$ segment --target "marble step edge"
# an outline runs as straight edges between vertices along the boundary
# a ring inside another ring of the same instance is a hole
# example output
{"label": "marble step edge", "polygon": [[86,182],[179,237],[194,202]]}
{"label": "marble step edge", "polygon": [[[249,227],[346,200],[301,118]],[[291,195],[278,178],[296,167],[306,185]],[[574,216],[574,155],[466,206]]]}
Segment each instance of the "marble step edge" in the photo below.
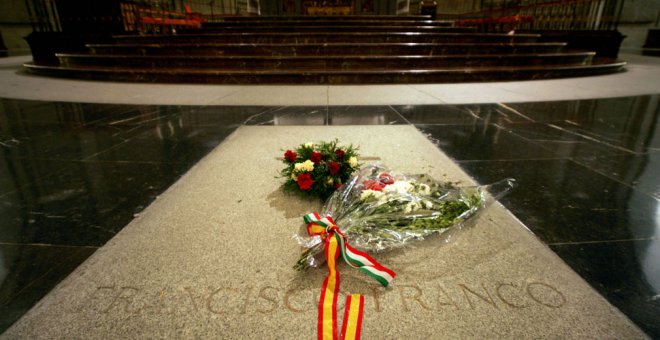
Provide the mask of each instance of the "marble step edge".
{"label": "marble step edge", "polygon": [[[594,58],[592,64],[588,65],[545,65],[503,66],[473,67],[437,68],[415,69],[387,69],[345,70],[335,70],[321,69],[317,70],[309,69],[304,72],[308,74],[315,73],[373,73],[375,74],[383,72],[396,73],[421,73],[444,72],[479,72],[502,71],[519,71],[542,70],[547,69],[551,66],[555,69],[565,69],[597,67],[607,66],[608,67],[624,67],[628,62],[619,59],[601,58]],[[157,68],[134,70],[134,71],[147,73],[154,72],[164,72],[168,73],[177,70],[198,73],[231,72],[252,74],[277,73],[295,73],[299,70],[249,71],[221,70],[217,69],[211,70],[206,70],[194,68],[183,68],[162,70]],[[24,67],[34,69],[49,69],[66,68],[56,65],[30,62],[23,64]],[[90,69],[110,71],[116,70],[111,67],[78,67],[81,69]],[[74,70],[77,67],[69,67]]]}
{"label": "marble step edge", "polygon": [[377,32],[365,33],[340,32],[336,33],[311,34],[269,33],[260,34],[244,33],[232,33],[213,35],[186,36],[182,35],[160,36],[145,36],[121,38],[115,38],[115,42],[120,44],[127,43],[157,44],[166,43],[194,43],[207,44],[214,43],[273,44],[346,43],[434,43],[438,44],[451,43],[505,43],[534,42],[538,41],[538,36],[532,35],[498,35],[480,36],[469,33],[465,34],[443,33],[418,33],[414,32],[404,33],[385,33]]}
{"label": "marble step edge", "polygon": [[111,47],[140,48],[146,47],[151,48],[183,48],[206,47],[231,48],[284,47],[322,47],[326,48],[341,47],[443,47],[472,47],[477,48],[500,47],[508,47],[512,48],[521,47],[563,47],[567,46],[567,42],[528,42],[494,43],[490,42],[482,43],[464,43],[456,42],[439,44],[437,43],[393,43],[389,42],[381,43],[357,42],[359,43],[344,42],[322,43],[261,43],[257,44],[251,43],[210,43],[206,44],[194,43],[174,43],[149,43],[145,44],[135,43],[117,43],[111,44],[93,43],[84,45],[88,48],[107,48]]}
{"label": "marble step edge", "polygon": [[585,58],[594,57],[596,52],[587,51],[583,52],[540,53],[497,54],[460,54],[438,55],[353,55],[343,56],[339,55],[283,56],[279,56],[267,55],[263,56],[211,55],[141,55],[99,54],[65,53],[56,53],[56,57],[60,58],[77,59],[122,59],[145,60],[220,60],[265,60],[269,61],[286,60],[295,60],[299,61],[312,60],[343,60],[341,59],[368,61],[371,60],[418,60],[475,59],[479,58],[496,60],[510,58],[510,59],[539,58],[583,57]]}
{"label": "marble step edge", "polygon": [[492,65],[497,63],[544,64],[586,63],[592,60],[596,54],[595,52],[568,52],[562,53],[504,54],[470,55],[401,55],[393,56],[387,55],[309,56],[253,56],[191,55],[187,56],[179,55],[152,55],[146,56],[107,54],[75,54],[61,53],[55,54],[62,65],[92,64],[121,65],[138,67],[158,64],[159,66],[182,64],[191,64],[196,67],[212,67],[219,64],[247,66],[274,63],[278,63],[279,67],[287,67],[287,65],[299,65],[301,68],[312,63],[324,63],[328,65],[340,65],[336,63],[347,63],[365,67],[373,64],[382,63],[395,64],[399,63],[408,67],[418,64],[422,65],[450,63],[459,67],[470,66],[470,63],[482,63]]}
{"label": "marble step edge", "polygon": [[437,29],[458,29],[475,30],[479,28],[475,26],[459,26],[440,24],[433,22],[416,22],[412,21],[384,22],[371,21],[365,22],[356,21],[352,22],[337,22],[329,21],[307,22],[298,21],[284,22],[261,22],[226,22],[212,25],[204,24],[199,28],[181,28],[181,30],[189,31],[202,30],[222,30],[231,27],[244,29],[249,28],[266,28],[270,27],[275,28],[293,27],[303,29],[312,29],[323,26],[336,28],[343,27],[372,28],[378,28],[397,27],[402,29],[418,27],[423,27]]}
{"label": "marble step edge", "polygon": [[203,26],[200,28],[188,28],[178,29],[177,32],[196,32],[239,29],[267,29],[272,28],[285,29],[289,28],[294,29],[322,29],[333,30],[341,28],[352,28],[368,30],[369,29],[390,29],[394,30],[398,29],[402,30],[417,29],[441,30],[444,29],[450,30],[454,29],[459,30],[474,30],[478,27],[470,26],[455,26],[437,25],[426,23],[419,23],[415,22],[409,24],[389,23],[381,25],[375,25],[370,22],[363,24],[351,22],[343,23],[339,25],[335,22],[314,22],[314,25],[302,24],[295,22],[283,22],[274,24],[266,23],[246,23],[242,24],[230,23],[226,23],[225,25]]}
{"label": "marble step edge", "polygon": [[428,15],[408,15],[404,16],[398,15],[360,15],[338,16],[314,15],[290,15],[280,16],[266,15],[264,16],[217,16],[216,20],[220,22],[255,21],[269,20],[270,21],[315,21],[320,20],[343,21],[369,20],[378,21],[421,21],[444,22],[450,24],[454,21],[442,20],[434,20]]}
{"label": "marble step edge", "polygon": [[197,43],[175,44],[90,44],[86,45],[89,53],[98,55],[107,54],[143,55],[148,56],[171,55],[192,55],[261,56],[284,56],[288,55],[307,56],[318,56],[395,55],[427,55],[431,56],[448,55],[486,55],[509,54],[542,53],[557,53],[574,51],[566,49],[567,43],[488,43],[481,44],[475,43],[448,43],[444,44],[434,43],[394,43],[372,44],[348,43],[281,44],[220,44],[216,43],[208,44]]}
{"label": "marble step edge", "polygon": [[[626,61],[618,60],[595,59],[590,65],[551,65],[471,67],[410,69],[371,69],[349,70],[308,69],[304,70],[230,70],[186,68],[120,68],[85,66],[61,66],[27,63],[22,66],[29,72],[45,75],[82,77],[95,80],[95,76],[110,76],[122,74],[138,81],[154,81],[160,76],[174,77],[179,76],[212,77],[244,77],[253,78],[274,76],[299,78],[325,76],[374,76],[391,81],[391,76],[447,76],[458,75],[467,76],[471,79],[484,75],[493,75],[493,80],[504,79],[529,79],[530,74],[548,75],[553,72],[557,73],[574,72],[579,70],[578,74],[597,74],[618,72],[626,65]],[[551,77],[562,77],[559,73]]]}
{"label": "marble step edge", "polygon": [[284,33],[333,32],[353,32],[374,33],[405,32],[426,33],[479,33],[477,28],[471,27],[418,26],[399,26],[395,27],[387,26],[340,26],[336,27],[323,25],[323,26],[256,26],[213,28],[203,29],[178,29],[174,35],[216,34],[241,33]]}
{"label": "marble step edge", "polygon": [[283,36],[287,37],[310,36],[314,36],[353,37],[358,36],[368,38],[375,36],[412,36],[429,37],[433,36],[442,37],[455,37],[478,38],[483,38],[487,37],[532,39],[538,38],[542,35],[531,33],[512,34],[500,33],[484,33],[472,32],[462,33],[442,32],[438,33],[422,32],[347,32],[322,31],[317,31],[313,32],[275,32],[255,33],[251,32],[243,33],[211,33],[159,35],[158,34],[126,35],[114,35],[113,38],[120,40],[132,40],[151,39],[156,38],[166,40],[175,39],[207,38],[233,36],[231,37],[249,37],[253,36],[262,37],[270,37]]}
{"label": "marble step edge", "polygon": [[396,55],[477,55],[502,54],[551,53],[570,52],[566,49],[567,43],[515,43],[511,44],[495,43],[476,44],[462,43],[449,43],[445,44],[431,43],[394,43],[372,44],[347,43],[283,44],[216,44],[188,43],[184,44],[91,44],[85,45],[90,54],[117,54],[154,56],[163,55],[201,55],[254,56],[283,56],[287,55],[312,56],[377,55],[381,54]]}

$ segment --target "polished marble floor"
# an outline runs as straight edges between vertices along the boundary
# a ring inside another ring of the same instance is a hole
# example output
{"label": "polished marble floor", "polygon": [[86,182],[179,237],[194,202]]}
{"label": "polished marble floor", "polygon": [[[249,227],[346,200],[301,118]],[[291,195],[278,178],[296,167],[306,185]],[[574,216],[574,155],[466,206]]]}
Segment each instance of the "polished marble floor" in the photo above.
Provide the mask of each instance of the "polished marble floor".
{"label": "polished marble floor", "polygon": [[520,186],[501,201],[534,233],[598,291],[652,337],[660,338],[660,177],[660,107],[658,95],[630,97],[546,102],[449,105],[369,106],[183,106],[64,103],[0,99],[0,293],[0,332],[7,328],[77,266],[124,227],[138,213],[240,125],[346,125],[413,124],[479,182],[485,183],[513,176]]}

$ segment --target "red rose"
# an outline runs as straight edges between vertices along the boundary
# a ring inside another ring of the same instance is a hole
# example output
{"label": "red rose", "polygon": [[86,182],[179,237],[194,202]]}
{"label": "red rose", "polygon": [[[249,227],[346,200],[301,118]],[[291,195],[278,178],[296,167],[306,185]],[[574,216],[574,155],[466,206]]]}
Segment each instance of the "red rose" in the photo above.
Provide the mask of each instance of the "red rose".
{"label": "red rose", "polygon": [[379,182],[384,185],[389,185],[394,183],[394,178],[388,173],[384,172],[379,175]]}
{"label": "red rose", "polygon": [[381,191],[383,190],[383,187],[380,182],[372,180],[366,180],[363,182],[364,190],[368,190]]}
{"label": "red rose", "polygon": [[336,188],[334,189],[338,189],[342,187],[344,185],[340,183],[335,183],[334,187]]}
{"label": "red rose", "polygon": [[383,186],[380,183],[376,182],[376,183],[370,186],[368,190],[381,191],[383,190]]}
{"label": "red rose", "polygon": [[284,155],[285,159],[290,162],[295,162],[297,156],[296,152],[290,151],[292,150],[287,150]]}
{"label": "red rose", "polygon": [[297,183],[300,189],[303,190],[309,190],[314,183],[315,181],[311,179],[311,175],[308,173],[304,173],[299,175],[298,176]]}
{"label": "red rose", "polygon": [[337,156],[338,159],[343,159],[345,155],[345,152],[343,150],[339,149],[338,148],[335,152]]}
{"label": "red rose", "polygon": [[340,169],[340,165],[336,162],[333,162],[329,164],[328,167],[329,170],[331,175],[334,175],[338,173]]}
{"label": "red rose", "polygon": [[318,164],[322,159],[322,154],[319,152],[315,151],[311,153],[310,160],[316,164]]}

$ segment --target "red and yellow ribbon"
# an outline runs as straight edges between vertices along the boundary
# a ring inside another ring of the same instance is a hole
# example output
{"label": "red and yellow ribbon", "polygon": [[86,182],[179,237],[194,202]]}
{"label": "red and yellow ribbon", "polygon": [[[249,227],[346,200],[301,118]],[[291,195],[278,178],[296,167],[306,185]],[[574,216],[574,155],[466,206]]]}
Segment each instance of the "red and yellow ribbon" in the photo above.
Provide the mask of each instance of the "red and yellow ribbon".
{"label": "red and yellow ribbon", "polygon": [[[316,212],[305,216],[304,220],[308,223],[307,229],[310,236],[319,235],[325,241],[325,250],[328,272],[323,284],[319,305],[318,322],[318,338],[322,340],[337,340],[337,312],[336,307],[340,281],[340,275],[336,268],[338,259],[340,255],[347,264],[364,272],[378,281],[386,287],[395,276],[394,272],[378,263],[368,255],[349,246],[345,238],[330,216],[321,218]],[[364,305],[364,296],[357,294],[347,296],[347,298],[341,334],[341,339],[360,339]]]}

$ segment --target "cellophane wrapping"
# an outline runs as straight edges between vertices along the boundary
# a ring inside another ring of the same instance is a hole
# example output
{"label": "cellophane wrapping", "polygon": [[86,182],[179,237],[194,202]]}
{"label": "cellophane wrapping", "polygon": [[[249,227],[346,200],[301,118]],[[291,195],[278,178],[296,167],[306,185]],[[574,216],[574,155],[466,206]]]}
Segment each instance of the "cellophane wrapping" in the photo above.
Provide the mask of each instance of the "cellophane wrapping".
{"label": "cellophane wrapping", "polygon": [[[433,235],[440,234],[452,229],[462,228],[488,206],[512,189],[515,184],[515,180],[508,178],[489,185],[477,186],[458,186],[449,182],[438,181],[425,174],[409,174],[393,171],[381,165],[370,165],[364,167],[343,186],[332,194],[326,202],[320,214],[331,216],[352,247],[370,253],[376,253],[400,248]],[[309,237],[301,231],[293,237],[305,250],[293,268],[300,270],[317,267],[325,262],[323,251],[323,242],[319,236]]]}

